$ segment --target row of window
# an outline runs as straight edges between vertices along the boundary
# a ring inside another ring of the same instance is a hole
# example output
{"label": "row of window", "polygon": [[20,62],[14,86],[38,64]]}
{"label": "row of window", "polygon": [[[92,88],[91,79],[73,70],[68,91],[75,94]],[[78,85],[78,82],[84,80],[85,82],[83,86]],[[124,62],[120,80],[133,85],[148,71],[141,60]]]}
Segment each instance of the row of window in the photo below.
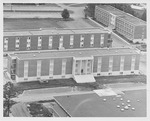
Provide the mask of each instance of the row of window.
{"label": "row of window", "polygon": [[[27,44],[26,46],[27,50],[30,50],[31,46],[31,37],[27,37]],[[42,49],[42,37],[40,37],[42,36],[38,37],[38,46],[37,44],[38,49]],[[16,37],[16,41],[15,46],[16,50],[19,50],[20,40],[20,38],[18,37]],[[49,36],[49,43],[48,45],[49,49],[52,49],[53,37],[54,36]],[[8,38],[4,38],[4,50],[7,51],[8,49]],[[70,48],[73,48],[74,41],[74,37],[72,34],[70,37]],[[80,47],[84,47],[84,36],[81,35],[80,38]],[[104,42],[104,34],[101,34],[100,39],[100,46],[103,46]],[[63,36],[60,36],[59,43],[59,48],[62,48],[63,46]],[[95,39],[94,35],[91,35],[90,47],[94,47],[94,37]]]}
{"label": "row of window", "polygon": [[[29,62],[28,61],[24,61],[24,78],[27,79],[28,77],[28,72]],[[53,72],[54,64],[54,60],[50,60],[49,67],[49,76],[52,77],[53,77]],[[40,80],[41,74],[41,60],[38,60],[37,63],[37,78],[39,78]],[[63,59],[62,62],[62,76],[65,76],[66,72],[66,61],[67,63],[66,59]]]}
{"label": "row of window", "polygon": [[[102,57],[98,57],[98,62],[97,69],[97,73],[100,73],[101,71],[102,61]],[[112,72],[113,66],[113,56],[110,56],[109,59],[109,72]],[[125,56],[121,56],[120,65],[120,71],[123,71],[124,69],[124,64]],[[133,55],[132,57],[131,64],[131,71],[133,71],[135,67],[135,62],[136,56]]]}
{"label": "row of window", "polygon": [[123,35],[128,38],[131,39],[133,38],[133,34],[129,32],[123,30],[123,29],[116,27],[116,30]]}
{"label": "row of window", "polygon": [[126,27],[130,29],[133,29],[133,25],[130,24],[121,20],[117,19],[116,22],[117,23]]}
{"label": "row of window", "polygon": [[[92,71],[92,60],[76,60],[75,69],[75,73],[76,75],[81,74],[90,74]],[[51,77],[53,76],[54,60],[50,60],[49,67],[49,76]],[[24,61],[24,78],[28,78],[28,70],[29,64],[28,66],[28,61]],[[37,63],[37,78],[40,78],[41,76],[41,60],[38,60]],[[102,57],[98,57],[97,68],[97,73],[100,73],[101,71],[102,61]],[[65,59],[63,59],[62,62],[62,76],[65,76],[66,72],[66,64],[67,60]],[[136,56],[134,55],[133,54],[131,61],[131,71],[134,71],[135,65]],[[112,72],[113,66],[113,56],[110,56],[109,59],[109,72]],[[123,71],[124,69],[124,64],[125,56],[121,56],[120,63],[120,71]]]}
{"label": "row of window", "polygon": [[76,62],[75,67],[75,75],[87,74],[91,74],[92,72],[92,60],[76,60],[75,64]]}
{"label": "row of window", "polygon": [[133,33],[133,29],[131,28],[129,28],[121,24],[116,24],[116,28],[117,27],[128,32]]}
{"label": "row of window", "polygon": [[102,9],[96,8],[96,13],[98,13],[104,16],[109,17],[109,14],[103,11]]}

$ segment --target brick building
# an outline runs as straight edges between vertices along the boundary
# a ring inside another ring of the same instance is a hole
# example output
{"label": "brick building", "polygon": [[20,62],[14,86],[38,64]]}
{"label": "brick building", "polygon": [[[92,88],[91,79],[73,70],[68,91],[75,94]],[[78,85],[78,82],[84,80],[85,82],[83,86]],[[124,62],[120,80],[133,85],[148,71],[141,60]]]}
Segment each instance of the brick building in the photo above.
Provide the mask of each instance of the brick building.
{"label": "brick building", "polygon": [[6,31],[5,30],[3,39],[4,47],[4,51],[5,53],[10,52],[24,51],[47,50],[66,49],[88,48],[101,48],[109,46],[111,46],[111,37],[111,33],[110,33],[106,30],[99,28],[86,28],[84,29],[49,29],[38,30],[18,31]]}
{"label": "brick building", "polygon": [[95,48],[88,49],[86,48],[82,49],[68,50],[60,50],[62,51],[57,50],[41,52],[34,52],[22,53],[8,54],[8,71],[9,75],[14,82],[34,81],[39,80],[48,80],[52,79],[69,78],[74,78],[74,80],[78,83],[90,82],[94,82],[95,81],[94,76],[100,76],[119,75],[138,74],[139,72],[139,60],[140,56],[139,53],[132,49],[126,48],[105,48],[101,49]]}
{"label": "brick building", "polygon": [[127,38],[128,40],[133,41],[146,41],[146,22],[129,14],[119,10],[111,6],[103,5],[97,5],[95,8],[95,16],[96,20],[108,27],[112,29],[114,29],[120,34]]}

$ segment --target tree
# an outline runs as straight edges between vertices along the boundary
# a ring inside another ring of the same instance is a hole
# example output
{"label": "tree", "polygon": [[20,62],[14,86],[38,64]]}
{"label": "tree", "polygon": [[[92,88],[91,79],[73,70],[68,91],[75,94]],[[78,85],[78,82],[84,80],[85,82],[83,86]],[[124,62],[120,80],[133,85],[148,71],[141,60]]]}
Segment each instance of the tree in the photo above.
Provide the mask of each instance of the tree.
{"label": "tree", "polygon": [[87,4],[88,13],[90,17],[94,18],[95,14],[95,6],[99,4],[97,4],[91,3],[93,4],[89,3],[91,4]]}
{"label": "tree", "polygon": [[88,8],[86,6],[84,10],[85,19],[87,19],[88,13]]}
{"label": "tree", "polygon": [[7,82],[3,87],[3,99],[4,97],[3,102],[3,113],[4,117],[9,117],[10,109],[13,104],[14,104],[16,103],[12,100],[11,100],[14,96],[15,98],[17,94],[14,87],[13,83],[9,82]]}
{"label": "tree", "polygon": [[141,18],[142,20],[146,21],[146,12],[147,14],[146,10],[145,10]]}
{"label": "tree", "polygon": [[64,9],[61,14],[64,19],[67,20],[70,16],[70,14],[68,10],[66,9]]}

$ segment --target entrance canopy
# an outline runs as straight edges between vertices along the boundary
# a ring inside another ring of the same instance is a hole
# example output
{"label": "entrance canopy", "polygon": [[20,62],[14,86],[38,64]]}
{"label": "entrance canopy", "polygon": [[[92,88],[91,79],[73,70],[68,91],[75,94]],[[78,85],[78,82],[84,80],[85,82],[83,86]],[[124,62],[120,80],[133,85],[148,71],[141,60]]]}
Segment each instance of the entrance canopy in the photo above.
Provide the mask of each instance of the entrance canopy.
{"label": "entrance canopy", "polygon": [[89,74],[91,75],[74,75],[74,78],[77,83],[87,83],[96,82],[96,81],[93,75]]}

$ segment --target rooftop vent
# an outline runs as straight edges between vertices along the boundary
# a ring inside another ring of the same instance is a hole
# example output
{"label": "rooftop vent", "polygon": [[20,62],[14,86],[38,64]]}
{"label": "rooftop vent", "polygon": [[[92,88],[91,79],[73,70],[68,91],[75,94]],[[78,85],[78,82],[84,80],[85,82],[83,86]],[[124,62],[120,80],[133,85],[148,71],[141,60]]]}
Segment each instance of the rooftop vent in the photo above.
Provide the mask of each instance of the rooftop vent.
{"label": "rooftop vent", "polygon": [[37,56],[35,55],[34,53],[33,57]]}

